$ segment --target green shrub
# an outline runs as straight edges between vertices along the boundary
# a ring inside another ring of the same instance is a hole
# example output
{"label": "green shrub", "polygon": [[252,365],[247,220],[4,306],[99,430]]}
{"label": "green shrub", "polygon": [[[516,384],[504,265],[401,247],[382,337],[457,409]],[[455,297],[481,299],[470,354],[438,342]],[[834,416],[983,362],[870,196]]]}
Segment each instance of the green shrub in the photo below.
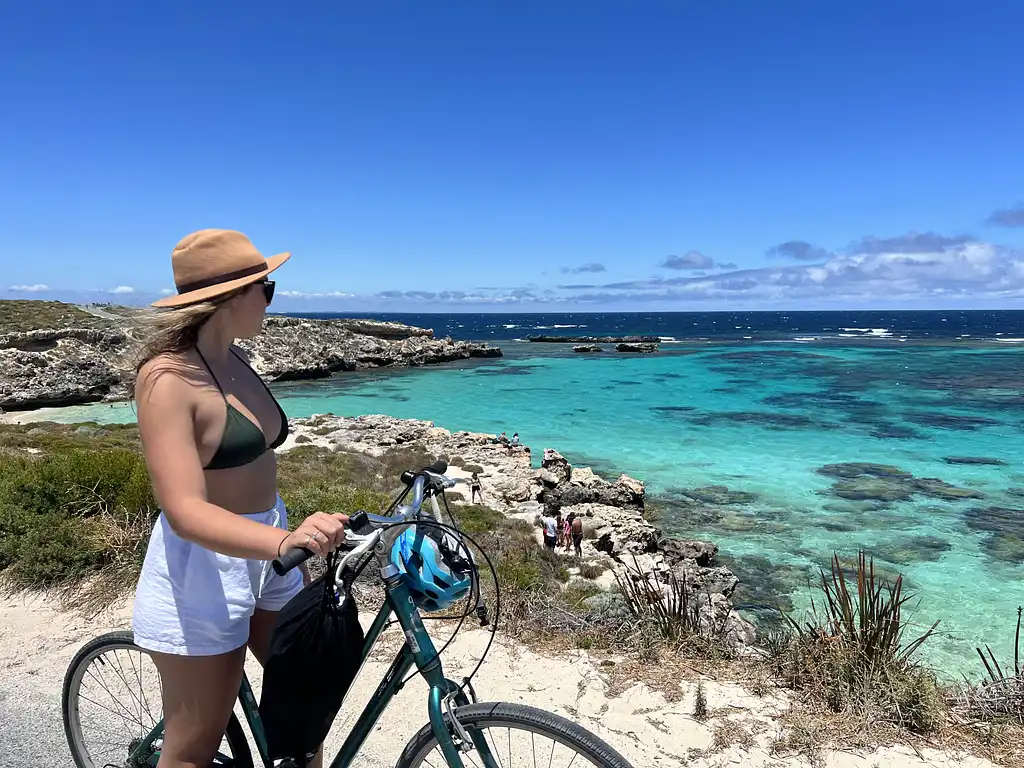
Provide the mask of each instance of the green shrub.
{"label": "green shrub", "polygon": [[[0,457],[0,568],[6,588],[66,588],[70,603],[103,605],[121,596],[134,585],[142,559],[135,554],[125,557],[124,552],[143,552],[157,511],[142,454],[122,447],[113,447],[98,437],[92,446],[75,436],[63,437],[59,431],[33,435],[22,434],[23,438],[45,439],[51,452],[37,455],[9,453]],[[88,578],[96,580],[93,584],[83,584],[77,592],[69,586]],[[111,536],[111,521],[118,532]]]}
{"label": "green shrub", "polygon": [[477,534],[502,529],[506,519],[503,514],[484,505],[460,505],[452,510],[457,527],[475,538]]}
{"label": "green shrub", "polygon": [[585,600],[602,592],[602,590],[594,585],[584,581],[574,580],[569,583],[565,588],[562,594],[562,599],[570,606],[577,608],[581,606]]}
{"label": "green shrub", "polygon": [[12,504],[37,513],[44,513],[61,510],[69,514],[89,516],[103,510],[153,508],[155,504],[144,460],[140,453],[118,448],[97,449],[91,450],[75,447],[32,458],[10,458],[0,462],[0,504]]}
{"label": "green shrub", "polygon": [[770,651],[775,671],[790,685],[819,699],[830,709],[859,724],[884,722],[927,734],[939,727],[945,718],[943,698],[934,675],[917,664],[912,658],[917,649],[931,636],[938,622],[922,634],[908,641],[904,636],[909,624],[901,611],[910,597],[903,593],[901,574],[891,583],[876,577],[873,563],[860,551],[856,564],[855,584],[851,587],[844,574],[844,564],[834,554],[830,574],[820,573],[824,616],[814,615],[802,624],[784,614],[789,630],[786,634],[773,637]]}
{"label": "green shrub", "polygon": [[66,516],[56,512],[43,514],[5,505],[0,511],[0,566],[6,586],[15,589],[56,587],[69,580],[83,577],[103,563],[103,552],[95,546],[88,534],[89,522],[80,518]]}

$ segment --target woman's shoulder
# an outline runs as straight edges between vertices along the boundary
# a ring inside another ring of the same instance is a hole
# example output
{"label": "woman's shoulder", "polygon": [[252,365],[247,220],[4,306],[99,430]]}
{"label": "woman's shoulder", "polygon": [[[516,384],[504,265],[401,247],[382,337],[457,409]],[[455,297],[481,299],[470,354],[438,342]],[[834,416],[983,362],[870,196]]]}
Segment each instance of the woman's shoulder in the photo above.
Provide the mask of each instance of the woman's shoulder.
{"label": "woman's shoulder", "polygon": [[138,369],[135,388],[137,392],[146,391],[153,393],[172,390],[180,391],[182,387],[189,386],[197,381],[196,366],[187,353],[170,352],[157,354],[145,362]]}

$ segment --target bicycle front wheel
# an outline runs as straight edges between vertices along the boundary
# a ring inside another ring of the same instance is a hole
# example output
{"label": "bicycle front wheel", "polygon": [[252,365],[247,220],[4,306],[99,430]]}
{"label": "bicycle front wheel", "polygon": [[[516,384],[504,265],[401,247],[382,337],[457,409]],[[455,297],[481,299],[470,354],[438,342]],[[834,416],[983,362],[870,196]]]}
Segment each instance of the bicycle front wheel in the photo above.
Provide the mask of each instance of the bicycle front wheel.
{"label": "bicycle front wheel", "polygon": [[[517,765],[556,768],[632,768],[631,764],[607,743],[581,726],[553,713],[523,705],[499,702],[483,702],[460,707],[455,710],[456,719],[474,743],[474,749],[460,753],[467,768],[506,768]],[[428,723],[411,739],[396,764],[396,768],[436,768],[448,765]],[[489,754],[481,754],[475,744],[485,744]],[[452,725],[446,713],[445,721],[451,731]]]}
{"label": "bicycle front wheel", "polygon": [[[115,631],[92,639],[81,648],[69,665],[65,678],[62,699],[62,713],[69,748],[76,768],[143,768],[156,765],[162,744],[162,729],[150,743],[149,737],[162,723],[161,690],[159,675],[147,651],[135,644],[131,632]],[[210,768],[253,768],[253,762],[246,737],[236,716],[232,713],[225,735]]]}

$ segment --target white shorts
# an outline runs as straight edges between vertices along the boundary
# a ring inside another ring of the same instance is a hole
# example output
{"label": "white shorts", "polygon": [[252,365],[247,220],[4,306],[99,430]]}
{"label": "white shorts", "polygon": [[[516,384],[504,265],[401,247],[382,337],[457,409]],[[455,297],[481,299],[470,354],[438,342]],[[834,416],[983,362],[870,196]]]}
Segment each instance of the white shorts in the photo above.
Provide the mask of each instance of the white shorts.
{"label": "white shorts", "polygon": [[[256,609],[279,611],[303,586],[301,571],[297,568],[280,577],[272,570],[271,561],[252,560],[220,554],[180,538],[171,528],[162,511],[153,528],[134,601],[132,624],[135,642],[144,649],[177,655],[200,656],[225,653],[245,645],[249,635],[249,618]],[[279,495],[275,506],[266,512],[244,515],[249,519],[288,530],[287,512]]]}

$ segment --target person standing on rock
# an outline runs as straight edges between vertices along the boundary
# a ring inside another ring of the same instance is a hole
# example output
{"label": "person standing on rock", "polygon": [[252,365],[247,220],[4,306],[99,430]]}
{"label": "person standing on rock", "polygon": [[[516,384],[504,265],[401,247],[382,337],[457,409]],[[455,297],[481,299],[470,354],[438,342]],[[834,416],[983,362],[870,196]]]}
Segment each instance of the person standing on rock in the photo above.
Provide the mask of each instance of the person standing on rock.
{"label": "person standing on rock", "polygon": [[471,478],[471,503],[475,503],[477,495],[483,503],[482,490],[482,486],[477,472],[473,472]]}
{"label": "person standing on rock", "polygon": [[577,559],[582,557],[581,545],[583,538],[583,528],[582,517],[578,516],[573,516],[570,527],[572,539],[572,543]]}
{"label": "person standing on rock", "polygon": [[571,511],[565,519],[561,538],[567,553],[571,550],[570,528],[573,521],[576,517],[576,511]]}
{"label": "person standing on rock", "polygon": [[555,518],[547,511],[542,519],[544,545],[546,549],[554,552],[557,542],[558,523]]}
{"label": "person standing on rock", "polygon": [[556,546],[564,544],[565,539],[565,524],[561,512],[559,511],[556,516]]}
{"label": "person standing on rock", "polygon": [[[291,256],[288,252],[265,258],[242,232],[207,228],[184,237],[173,250],[171,260],[177,293],[155,302],[154,332],[141,353],[134,388],[140,437],[154,494],[161,509],[151,534],[135,596],[132,623],[135,642],[151,654],[161,678],[165,734],[158,768],[210,765],[220,743],[238,693],[247,647],[262,664],[267,658],[276,615],[309,579],[303,568],[277,577],[269,563],[289,549],[304,547],[321,556],[343,542],[345,515],[314,513],[290,533],[285,505],[278,493],[275,451],[289,435],[286,415],[234,341],[259,335],[276,284],[267,277]],[[323,764],[319,751],[311,766]]]}

